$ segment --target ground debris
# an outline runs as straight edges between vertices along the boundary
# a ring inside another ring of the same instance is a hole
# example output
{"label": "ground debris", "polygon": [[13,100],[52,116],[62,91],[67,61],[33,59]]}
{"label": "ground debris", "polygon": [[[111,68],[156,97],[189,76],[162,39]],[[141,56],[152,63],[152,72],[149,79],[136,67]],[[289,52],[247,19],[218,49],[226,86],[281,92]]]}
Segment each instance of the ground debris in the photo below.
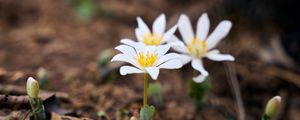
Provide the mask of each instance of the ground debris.
{"label": "ground debris", "polygon": [[91,120],[93,119],[85,118],[78,118],[67,116],[62,116],[57,114],[53,112],[52,112],[51,116],[51,120]]}

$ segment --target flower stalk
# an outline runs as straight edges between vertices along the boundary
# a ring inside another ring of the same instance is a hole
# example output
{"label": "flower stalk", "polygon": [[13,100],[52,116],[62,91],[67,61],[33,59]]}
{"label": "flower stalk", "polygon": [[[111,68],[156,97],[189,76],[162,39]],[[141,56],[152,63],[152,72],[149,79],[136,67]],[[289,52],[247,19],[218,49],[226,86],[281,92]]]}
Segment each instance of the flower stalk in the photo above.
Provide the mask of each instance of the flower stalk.
{"label": "flower stalk", "polygon": [[148,81],[149,77],[147,73],[145,73],[144,76],[144,92],[143,103],[144,107],[148,106]]}

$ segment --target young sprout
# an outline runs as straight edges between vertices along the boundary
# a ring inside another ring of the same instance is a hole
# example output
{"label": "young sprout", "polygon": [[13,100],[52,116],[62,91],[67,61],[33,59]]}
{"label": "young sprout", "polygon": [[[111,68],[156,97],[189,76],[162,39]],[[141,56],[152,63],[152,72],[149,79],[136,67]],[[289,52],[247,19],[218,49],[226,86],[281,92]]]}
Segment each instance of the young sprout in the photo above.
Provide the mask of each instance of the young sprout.
{"label": "young sprout", "polygon": [[96,9],[96,1],[94,0],[73,0],[75,9],[76,10],[76,14],[79,21],[80,20],[82,22],[89,22],[94,15],[95,15]]}
{"label": "young sprout", "polygon": [[262,120],[271,120],[272,118],[273,117],[274,117],[279,110],[281,103],[281,98],[280,96],[276,96],[272,98],[271,98],[268,102],[266,106],[264,114]]}
{"label": "young sprout", "polygon": [[129,119],[132,120],[139,120],[135,117],[133,116]]}
{"label": "young sprout", "polygon": [[[228,54],[220,54],[220,52],[218,49],[214,49],[217,44],[218,43],[228,34],[230,29],[231,29],[232,24],[230,21],[226,20],[222,21],[212,33],[208,36],[209,28],[210,24],[208,16],[205,12],[198,20],[197,25],[196,34],[194,34],[191,23],[188,17],[184,14],[181,15],[179,19],[178,24],[179,31],[182,37],[185,44],[185,46],[172,46],[175,50],[181,53],[181,59],[184,64],[185,64],[191,61],[192,66],[193,68],[201,73],[202,74],[192,79],[196,82],[199,83],[203,82],[208,75],[208,73],[203,66],[202,59],[203,58],[207,58],[214,61],[234,61],[234,57]],[[175,36],[174,35],[172,41],[168,41],[171,42],[180,42],[180,40]]]}
{"label": "young sprout", "polygon": [[162,88],[160,87],[162,87],[159,81],[152,83],[149,84],[148,90],[149,88],[148,93],[151,98],[153,102],[156,107],[159,106],[161,106],[163,101],[162,98],[163,100],[162,96],[162,92],[161,94]]}
{"label": "young sprout", "polygon": [[108,65],[110,60],[113,56],[114,52],[113,49],[106,49],[100,53],[97,58],[97,63],[98,69],[101,69],[107,67],[107,65]]}
{"label": "young sprout", "polygon": [[[168,43],[168,41],[170,41],[177,28],[176,24],[175,26],[174,26],[169,30],[165,32],[166,26],[166,16],[163,14],[162,14],[158,17],[157,17],[153,23],[152,27],[152,31],[150,31],[150,30],[143,20],[139,17],[137,17],[137,22],[138,26],[135,30],[135,34],[139,43],[140,41],[148,46],[157,46],[167,43],[170,45],[184,45],[180,42],[176,43]],[[128,39],[123,39],[122,38],[121,43],[133,46],[136,42],[133,41]]]}
{"label": "young sprout", "polygon": [[207,94],[211,88],[211,78],[209,75],[204,82],[200,84],[196,83],[194,80],[190,80],[188,81],[189,87],[189,97],[192,101],[198,110],[199,109],[206,103],[206,102],[208,98]]}
{"label": "young sprout", "polygon": [[111,120],[109,116],[107,115],[108,114],[103,111],[99,111],[98,113],[97,111],[97,115],[99,118],[101,120],[104,118],[106,120]]}
{"label": "young sprout", "polygon": [[41,88],[42,89],[46,89],[48,86],[49,85],[48,74],[47,70],[44,68],[39,68],[37,72],[37,75],[39,82],[40,80],[39,84]]}
{"label": "young sprout", "polygon": [[32,109],[32,112],[34,120],[46,120],[46,116],[45,111],[42,100],[40,99],[39,94],[39,85],[37,81],[31,77],[30,76],[27,80],[27,84],[26,86],[27,92],[29,99],[30,104]]}

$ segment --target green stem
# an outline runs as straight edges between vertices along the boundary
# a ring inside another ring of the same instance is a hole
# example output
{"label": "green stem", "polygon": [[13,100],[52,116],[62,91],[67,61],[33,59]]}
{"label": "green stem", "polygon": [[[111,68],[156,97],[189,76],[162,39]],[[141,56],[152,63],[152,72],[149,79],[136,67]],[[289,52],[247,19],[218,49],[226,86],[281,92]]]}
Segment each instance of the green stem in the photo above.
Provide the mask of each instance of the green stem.
{"label": "green stem", "polygon": [[34,118],[34,120],[46,120],[46,116],[44,107],[41,99],[39,98],[35,98],[29,97],[29,101],[32,109],[32,114]]}
{"label": "green stem", "polygon": [[147,102],[149,101],[147,101],[148,97],[148,78],[149,78],[147,73],[145,73],[144,76],[144,97],[143,98],[144,102],[143,100],[144,105],[144,107],[149,105],[148,104]]}
{"label": "green stem", "polygon": [[271,117],[265,114],[264,113],[262,120],[271,120]]}

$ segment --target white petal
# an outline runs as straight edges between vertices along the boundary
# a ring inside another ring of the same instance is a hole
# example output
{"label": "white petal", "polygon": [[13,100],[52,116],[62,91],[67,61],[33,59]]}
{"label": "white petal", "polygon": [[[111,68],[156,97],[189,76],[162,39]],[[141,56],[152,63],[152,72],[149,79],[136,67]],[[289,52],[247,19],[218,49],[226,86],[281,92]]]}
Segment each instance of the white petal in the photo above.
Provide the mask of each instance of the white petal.
{"label": "white petal", "polygon": [[189,44],[192,40],[194,38],[194,34],[191,23],[188,17],[184,14],[182,14],[179,19],[178,23],[179,31],[180,32],[182,37],[186,44]]}
{"label": "white petal", "polygon": [[118,61],[130,62],[128,61],[132,62],[127,58],[129,58],[128,55],[122,54],[118,54],[114,56],[111,60],[111,62]]}
{"label": "white petal", "polygon": [[143,35],[140,29],[138,28],[136,28],[135,31],[135,33],[137,40],[142,42],[143,40]]}
{"label": "white petal", "polygon": [[202,75],[207,76],[208,74],[209,73],[205,70],[201,59],[193,59],[192,62],[192,67],[200,72]]}
{"label": "white petal", "polygon": [[210,53],[207,53],[206,57],[211,60],[216,61],[234,61],[235,59],[232,55],[226,54],[222,54],[214,53],[208,52]]}
{"label": "white petal", "polygon": [[137,53],[144,53],[144,52],[146,49],[146,45],[143,43],[139,42],[137,43],[136,44],[135,42],[134,47]]}
{"label": "white petal", "polygon": [[[182,41],[177,38],[179,37],[177,37],[174,35],[173,35],[171,40],[167,42],[170,43],[167,45],[169,45],[176,51],[182,53],[189,54],[189,51],[188,50]],[[173,44],[174,43],[176,44]]]}
{"label": "white petal", "polygon": [[160,16],[156,18],[153,24],[152,28],[153,30],[152,31],[153,33],[159,35],[157,36],[161,36],[164,32],[166,27],[166,18],[164,14],[161,14]]}
{"label": "white petal", "polygon": [[162,39],[162,43],[165,42],[166,42],[172,39],[172,37],[175,32],[177,28],[176,24],[175,26],[174,26],[169,30],[165,33]]}
{"label": "white petal", "polygon": [[149,67],[144,69],[146,69],[146,70],[154,81],[155,80],[158,78],[159,70],[157,67]]}
{"label": "white petal", "polygon": [[147,34],[151,33],[148,27],[143,20],[139,17],[137,17],[138,27],[140,29],[142,33],[143,34]]}
{"label": "white petal", "polygon": [[133,47],[126,45],[120,45],[115,48],[116,49],[125,54],[129,56],[137,57],[136,51],[135,51]]}
{"label": "white petal", "polygon": [[131,57],[127,55],[123,54],[119,54],[115,55],[112,59],[111,62],[116,61],[121,61],[129,63],[139,68],[141,68],[139,64],[136,62],[138,61],[136,61]]}
{"label": "white petal", "polygon": [[166,42],[169,42],[167,43],[172,42],[182,42],[182,43],[184,42],[178,39],[180,38],[176,37],[178,36],[172,35],[170,40]]}
{"label": "white petal", "polygon": [[226,20],[222,21],[212,33],[207,39],[207,48],[210,49],[214,48],[217,44],[218,43],[228,34],[232,26],[232,23],[230,21]]}
{"label": "white petal", "polygon": [[162,64],[158,66],[158,68],[171,69],[177,69],[182,67],[183,66],[182,62],[178,59],[173,59],[168,61],[167,61]]}
{"label": "white petal", "polygon": [[156,63],[154,64],[157,66],[169,60],[179,58],[180,56],[176,53],[169,53],[159,58],[158,59]]}
{"label": "white petal", "polygon": [[158,55],[158,59],[159,58],[167,53],[170,48],[170,46],[168,45],[161,45],[156,47],[156,51]]}
{"label": "white petal", "polygon": [[170,40],[169,38],[169,41],[166,42],[172,47],[173,46],[185,46],[185,44],[180,40],[179,39],[179,38],[174,35],[172,35]]}
{"label": "white petal", "polygon": [[120,74],[123,75],[135,73],[143,73],[143,71],[137,68],[130,66],[122,66],[120,69]]}
{"label": "white petal", "polygon": [[186,54],[190,54],[187,47],[183,46],[172,46],[173,49],[178,52]]}
{"label": "white petal", "polygon": [[179,46],[184,47],[185,46],[183,42],[179,41],[180,42],[170,42],[166,44],[170,46],[172,47],[175,46]]}
{"label": "white petal", "polygon": [[207,53],[210,54],[217,54],[221,52],[217,49],[212,49],[214,50],[211,50]]}
{"label": "white petal", "polygon": [[179,58],[183,64],[184,65],[188,63],[192,60],[192,57],[188,55],[181,54],[180,53]]}
{"label": "white petal", "polygon": [[149,53],[150,54],[154,54],[157,50],[156,51],[157,47],[155,46],[146,46],[144,49],[144,53],[145,55],[148,51]]}
{"label": "white petal", "polygon": [[205,81],[207,76],[209,75],[206,76],[201,74],[201,75],[196,76],[198,77],[193,77],[193,80],[197,83],[201,83]]}
{"label": "white petal", "polygon": [[136,45],[134,44],[138,43],[130,39],[122,39],[120,42],[127,45],[132,46],[132,47]]}
{"label": "white petal", "polygon": [[198,39],[203,40],[205,40],[209,31],[210,23],[207,13],[203,13],[205,14],[202,14],[200,18],[198,19],[197,26],[197,34],[196,32]]}

